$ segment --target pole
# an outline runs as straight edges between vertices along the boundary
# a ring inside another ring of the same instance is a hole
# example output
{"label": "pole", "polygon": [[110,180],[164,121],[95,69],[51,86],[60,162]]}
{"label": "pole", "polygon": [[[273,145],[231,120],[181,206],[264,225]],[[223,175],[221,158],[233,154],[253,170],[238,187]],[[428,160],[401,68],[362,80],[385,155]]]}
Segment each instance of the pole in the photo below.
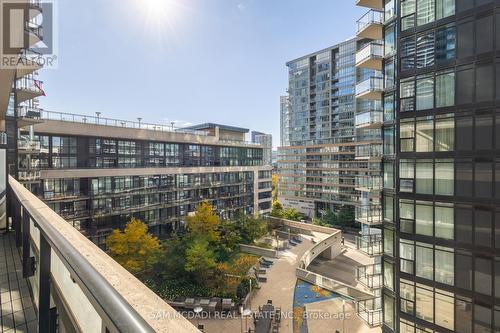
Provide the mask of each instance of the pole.
{"label": "pole", "polygon": [[343,313],[342,320],[342,333],[345,333],[345,299],[343,299],[342,302],[342,309]]}

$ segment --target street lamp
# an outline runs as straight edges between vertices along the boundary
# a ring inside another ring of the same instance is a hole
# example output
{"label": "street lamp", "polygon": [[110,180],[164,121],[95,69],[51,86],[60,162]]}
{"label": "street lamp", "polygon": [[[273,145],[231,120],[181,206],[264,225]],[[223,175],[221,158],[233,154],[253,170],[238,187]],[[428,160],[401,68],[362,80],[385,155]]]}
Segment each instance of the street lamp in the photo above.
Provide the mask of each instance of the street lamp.
{"label": "street lamp", "polygon": [[343,314],[342,319],[342,333],[345,333],[345,299],[342,299],[342,310]]}
{"label": "street lamp", "polygon": [[95,112],[95,113],[97,117],[97,124],[99,124],[99,120],[101,113],[102,112]]}
{"label": "street lamp", "polygon": [[174,131],[174,126],[175,122],[173,120],[171,123],[172,131]]}
{"label": "street lamp", "polygon": [[202,312],[203,308],[201,306],[197,306],[192,310],[195,312],[197,319],[197,326],[199,326],[199,322],[200,318],[199,319],[198,314]]}
{"label": "street lamp", "polygon": [[139,130],[141,128],[141,124],[142,118],[140,117],[137,118],[139,125]]}
{"label": "street lamp", "polygon": [[248,330],[248,316],[250,316],[252,312],[251,309],[244,309],[243,305],[238,308],[241,315],[241,333],[243,333],[243,317],[245,317],[245,332],[249,331]]}

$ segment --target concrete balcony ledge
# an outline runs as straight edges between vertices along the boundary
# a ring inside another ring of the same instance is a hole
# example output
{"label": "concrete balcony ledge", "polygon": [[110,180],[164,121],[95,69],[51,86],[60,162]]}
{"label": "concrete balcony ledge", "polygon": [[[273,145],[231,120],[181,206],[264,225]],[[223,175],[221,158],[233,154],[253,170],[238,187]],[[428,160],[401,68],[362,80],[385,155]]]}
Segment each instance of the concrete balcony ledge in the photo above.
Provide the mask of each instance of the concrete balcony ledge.
{"label": "concrete balcony ledge", "polygon": [[33,293],[40,293],[35,297],[39,314],[39,324],[41,328],[50,319],[45,316],[49,313],[50,300],[47,304],[47,292],[51,293],[49,299],[62,300],[56,303],[57,313],[67,313],[72,325],[71,329],[87,332],[199,332],[196,328],[159,297],[94,244],[14,179],[10,176],[9,180],[11,212],[16,233],[16,242],[18,246],[22,245],[23,261],[34,254],[38,269],[36,273],[31,273],[30,281],[41,288],[33,289]]}

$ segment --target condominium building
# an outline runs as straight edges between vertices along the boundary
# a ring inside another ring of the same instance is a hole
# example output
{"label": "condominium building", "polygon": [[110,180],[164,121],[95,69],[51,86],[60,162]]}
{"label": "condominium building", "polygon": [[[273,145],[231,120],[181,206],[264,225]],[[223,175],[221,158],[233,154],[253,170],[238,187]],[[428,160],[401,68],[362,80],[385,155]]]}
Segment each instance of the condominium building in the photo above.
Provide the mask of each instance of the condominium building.
{"label": "condominium building", "polygon": [[500,68],[497,56],[500,48],[500,5],[497,1],[481,0],[357,0],[358,4],[372,8],[367,17],[365,29],[384,39],[383,138],[384,169],[383,198],[384,288],[383,292],[384,332],[495,332],[500,330],[500,240],[499,236],[500,164],[499,116],[496,104],[500,98]]}
{"label": "condominium building", "polygon": [[133,216],[148,224],[149,231],[160,237],[167,237],[174,231],[182,230],[186,216],[193,211],[200,202],[207,200],[213,205],[221,218],[232,218],[239,212],[246,214],[262,214],[268,212],[271,206],[271,166],[264,165],[262,145],[244,142],[247,129],[216,124],[205,124],[188,128],[176,129],[171,127],[95,117],[40,111],[29,114],[8,114],[6,118],[21,125],[17,132],[17,160],[9,165],[10,173],[15,176],[29,189],[48,204],[55,211],[97,244],[102,245],[106,237],[113,229],[121,227]]}
{"label": "condominium building", "polygon": [[289,131],[291,130],[290,119],[289,96],[280,96],[280,146],[289,146],[289,135],[290,135]]}
{"label": "condominium building", "polygon": [[271,134],[266,134],[261,132],[253,131],[251,133],[251,142],[257,144],[261,145],[263,149],[263,161],[264,165],[272,166],[272,162],[273,142],[273,138]]}

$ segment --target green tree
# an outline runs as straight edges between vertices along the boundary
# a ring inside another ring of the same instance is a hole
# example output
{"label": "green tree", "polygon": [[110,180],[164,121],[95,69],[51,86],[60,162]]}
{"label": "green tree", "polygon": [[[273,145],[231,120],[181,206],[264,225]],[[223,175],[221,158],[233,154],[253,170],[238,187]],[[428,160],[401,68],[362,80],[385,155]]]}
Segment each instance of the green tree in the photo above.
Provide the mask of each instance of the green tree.
{"label": "green tree", "polygon": [[186,272],[192,273],[194,280],[201,284],[205,284],[211,280],[212,274],[217,265],[214,252],[209,248],[209,244],[207,240],[203,239],[196,239],[186,248],[186,259],[185,268]]}
{"label": "green tree", "polygon": [[283,217],[283,207],[279,202],[278,200],[274,200],[272,204],[272,210],[270,214],[270,215],[274,217],[281,218]]}
{"label": "green tree", "polygon": [[185,268],[186,262],[186,243],[185,239],[181,238],[177,234],[173,233],[171,237],[163,243],[164,252],[156,266],[156,271],[161,275],[163,279],[168,280],[174,278],[178,278],[187,276]]}
{"label": "green tree", "polygon": [[282,218],[295,221],[299,221],[303,219],[303,215],[294,209],[292,208],[288,208],[284,210],[283,209]]}
{"label": "green tree", "polygon": [[200,204],[196,209],[195,214],[192,216],[187,217],[187,228],[190,234],[196,238],[201,237],[205,238],[209,242],[218,242],[220,237],[219,232],[219,228],[221,223],[219,217],[215,213],[213,207],[206,201]]}
{"label": "green tree", "polygon": [[147,225],[138,219],[132,218],[125,228],[123,232],[118,229],[114,230],[106,239],[106,244],[110,254],[116,261],[133,274],[142,273],[152,268],[154,264],[158,261],[161,250],[161,246],[159,240],[155,237],[147,232]]}
{"label": "green tree", "polygon": [[252,216],[240,214],[235,218],[235,224],[241,237],[241,241],[245,244],[252,244],[253,242],[267,234],[268,230],[267,227],[267,223],[261,219]]}
{"label": "green tree", "polygon": [[272,194],[273,200],[277,200],[278,185],[279,181],[278,174],[273,173],[272,176]]}

